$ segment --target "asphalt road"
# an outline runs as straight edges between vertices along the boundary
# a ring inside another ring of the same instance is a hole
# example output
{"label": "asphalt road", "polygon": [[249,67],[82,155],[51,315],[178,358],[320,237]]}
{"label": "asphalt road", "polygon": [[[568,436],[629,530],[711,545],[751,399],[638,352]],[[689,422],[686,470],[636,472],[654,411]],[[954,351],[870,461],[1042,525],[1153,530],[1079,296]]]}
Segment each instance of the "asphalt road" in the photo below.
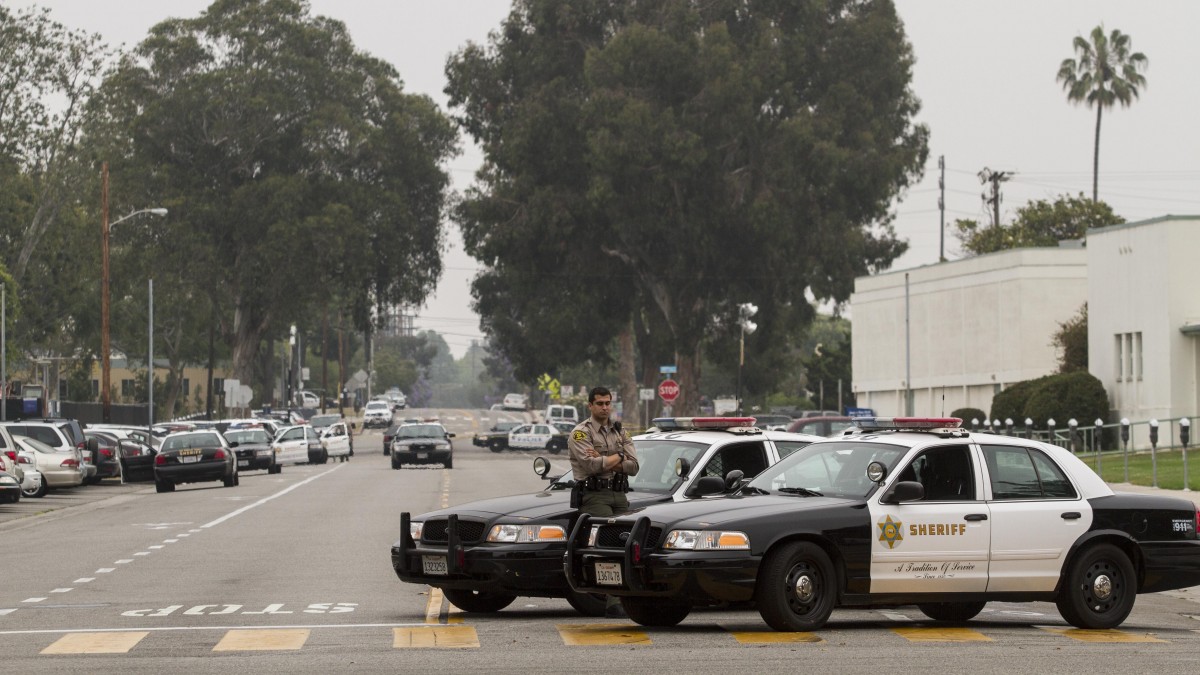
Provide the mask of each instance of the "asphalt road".
{"label": "asphalt road", "polygon": [[913,608],[836,611],[827,627],[813,634],[774,634],[754,611],[699,611],[671,629],[645,629],[630,622],[580,617],[563,600],[524,598],[490,617],[461,614],[430,588],[400,583],[391,570],[388,550],[398,535],[400,511],[418,512],[486,497],[538,490],[543,483],[532,471],[532,453],[494,453],[471,445],[470,436],[507,412],[407,411],[404,416],[437,414],[456,436],[454,470],[433,466],[392,470],[380,447],[378,430],[357,436],[355,457],[348,463],[289,466],[280,474],[246,473],[233,489],[214,483],[181,486],[175,493],[157,495],[151,485],[104,485],[0,507],[0,648],[4,673],[157,673],[183,668],[197,672],[568,672],[757,672],[804,669],[819,672],[920,672],[1193,673],[1200,642],[1200,589],[1140,596],[1130,619],[1117,631],[1071,631],[1050,603],[991,603],[978,619],[961,628],[938,628]]}

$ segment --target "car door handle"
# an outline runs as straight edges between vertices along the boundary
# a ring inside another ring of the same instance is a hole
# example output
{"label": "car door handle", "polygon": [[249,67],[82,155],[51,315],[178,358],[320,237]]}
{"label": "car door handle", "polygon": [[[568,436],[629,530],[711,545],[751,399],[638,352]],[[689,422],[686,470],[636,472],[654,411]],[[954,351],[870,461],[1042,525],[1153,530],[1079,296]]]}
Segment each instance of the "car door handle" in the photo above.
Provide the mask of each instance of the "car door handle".
{"label": "car door handle", "polygon": [[983,521],[988,519],[988,516],[985,514],[968,514],[963,518],[967,521]]}
{"label": "car door handle", "polygon": [[1073,520],[1081,518],[1081,512],[1065,512],[1060,515],[1065,520]]}

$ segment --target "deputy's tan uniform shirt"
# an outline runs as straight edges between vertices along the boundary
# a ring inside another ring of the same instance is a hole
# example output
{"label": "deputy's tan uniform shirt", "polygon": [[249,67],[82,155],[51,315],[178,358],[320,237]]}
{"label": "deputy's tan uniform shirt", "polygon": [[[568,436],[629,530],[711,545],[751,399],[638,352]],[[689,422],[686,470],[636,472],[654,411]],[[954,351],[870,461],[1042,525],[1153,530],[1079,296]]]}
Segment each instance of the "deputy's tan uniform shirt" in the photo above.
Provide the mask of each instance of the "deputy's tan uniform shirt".
{"label": "deputy's tan uniform shirt", "polygon": [[[618,432],[610,425],[601,426],[590,416],[574,428],[570,436],[568,448],[570,461],[574,478],[580,480],[592,476],[600,478],[611,478],[618,472],[632,476],[637,474],[640,469],[633,442],[625,431]],[[617,471],[603,471],[603,457],[616,454],[623,451],[625,459],[619,466]],[[588,451],[593,449],[600,455],[595,457],[588,456]]]}

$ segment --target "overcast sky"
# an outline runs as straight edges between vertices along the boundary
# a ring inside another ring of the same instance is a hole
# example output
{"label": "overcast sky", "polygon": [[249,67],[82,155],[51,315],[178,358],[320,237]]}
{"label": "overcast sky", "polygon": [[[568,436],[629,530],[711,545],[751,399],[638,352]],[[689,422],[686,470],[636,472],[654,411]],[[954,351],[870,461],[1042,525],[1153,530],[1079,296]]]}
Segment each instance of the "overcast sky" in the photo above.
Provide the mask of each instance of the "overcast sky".
{"label": "overcast sky", "polygon": [[[1002,221],[1008,222],[1016,208],[1034,199],[1051,199],[1063,193],[1090,193],[1095,114],[1093,109],[1068,104],[1055,76],[1062,59],[1074,56],[1071,41],[1099,24],[1130,34],[1133,49],[1148,56],[1147,87],[1130,108],[1106,112],[1101,130],[1100,197],[1130,222],[1166,214],[1200,214],[1200,134],[1195,123],[1200,100],[1194,68],[1200,52],[1193,34],[1200,21],[1200,1],[1160,0],[1142,3],[1118,0],[896,0],[917,58],[912,87],[924,105],[917,119],[931,128],[930,155],[924,179],[896,207],[896,229],[912,246],[893,270],[934,263],[939,256],[938,156],[946,157],[946,257],[960,258],[958,243],[948,227],[957,217],[987,221],[977,174],[984,168],[1015,173],[1002,188]],[[427,94],[444,107],[445,58],[468,41],[483,42],[508,13],[508,0],[311,0],[312,12],[343,20],[358,47],[395,65],[410,92]],[[152,25],[168,17],[194,17],[210,4],[207,0],[43,0],[39,2],[0,0],[9,8],[36,4],[50,8],[55,19],[69,26],[101,34],[110,45],[134,46]],[[482,338],[477,318],[470,310],[469,282],[477,266],[462,250],[457,227],[451,224],[444,276],[434,296],[418,312],[416,327],[441,332],[456,356],[461,356],[472,340]],[[448,166],[457,191],[467,187],[482,155],[464,138],[464,153]]]}

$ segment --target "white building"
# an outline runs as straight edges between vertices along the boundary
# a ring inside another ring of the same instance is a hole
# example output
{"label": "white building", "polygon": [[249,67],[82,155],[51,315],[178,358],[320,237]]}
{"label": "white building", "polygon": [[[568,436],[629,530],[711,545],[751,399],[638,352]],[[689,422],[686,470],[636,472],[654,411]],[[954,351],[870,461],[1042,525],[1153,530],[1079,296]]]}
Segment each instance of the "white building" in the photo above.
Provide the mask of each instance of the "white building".
{"label": "white building", "polygon": [[964,406],[990,411],[993,396],[1007,385],[1056,372],[1059,358],[1051,341],[1061,324],[1076,316],[1088,297],[1087,250],[1075,247],[1017,249],[856,279],[851,301],[853,390],[857,395],[857,405],[887,416],[906,414],[905,395],[911,372],[912,414],[920,416],[947,414]]}

